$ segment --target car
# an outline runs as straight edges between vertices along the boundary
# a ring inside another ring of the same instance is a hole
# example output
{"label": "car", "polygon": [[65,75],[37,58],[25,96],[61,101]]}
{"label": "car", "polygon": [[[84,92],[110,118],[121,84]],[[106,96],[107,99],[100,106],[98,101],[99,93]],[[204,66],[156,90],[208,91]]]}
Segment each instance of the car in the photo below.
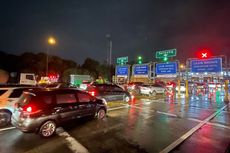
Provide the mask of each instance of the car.
{"label": "car", "polygon": [[83,91],[77,89],[63,88],[59,88],[57,89],[41,89],[29,91],[25,91],[16,103],[11,120],[13,126],[26,133],[30,133],[34,132],[39,134],[43,137],[48,137],[52,136],[55,132],[57,127],[60,126],[68,121],[72,121],[74,119],[80,118],[88,116],[95,117],[102,119],[106,116],[107,107],[103,100],[98,99]]}
{"label": "car", "polygon": [[203,95],[204,96],[206,94],[208,86],[207,88],[207,85],[203,82],[197,82],[195,85],[194,89],[197,96],[198,95]]}
{"label": "car", "polygon": [[25,89],[26,90],[37,88],[38,87],[30,86],[25,86],[19,85],[21,86],[12,85],[10,86],[1,86],[0,89],[0,127],[3,127],[11,123],[10,122],[10,121],[14,106],[15,103],[19,98]]}
{"label": "car", "polygon": [[128,83],[126,87],[127,91],[136,91],[137,93],[141,92],[138,90],[140,90],[140,86],[144,85],[144,83],[142,82],[131,82],[129,83]]}
{"label": "car", "polygon": [[88,91],[92,96],[96,96],[97,98],[102,99],[106,102],[115,101],[122,101],[127,102],[131,101],[132,97],[130,93],[126,91],[117,85],[113,84],[94,84],[90,86],[88,86],[86,91]]}
{"label": "car", "polygon": [[150,85],[144,85],[140,86],[140,94],[142,94],[154,96],[157,94],[161,94],[165,93],[165,89],[162,85],[158,84],[154,84]]}
{"label": "car", "polygon": [[[185,83],[181,82],[180,85],[180,92],[185,92],[186,90]],[[178,84],[175,89],[176,89],[176,91],[177,93],[179,89]]]}

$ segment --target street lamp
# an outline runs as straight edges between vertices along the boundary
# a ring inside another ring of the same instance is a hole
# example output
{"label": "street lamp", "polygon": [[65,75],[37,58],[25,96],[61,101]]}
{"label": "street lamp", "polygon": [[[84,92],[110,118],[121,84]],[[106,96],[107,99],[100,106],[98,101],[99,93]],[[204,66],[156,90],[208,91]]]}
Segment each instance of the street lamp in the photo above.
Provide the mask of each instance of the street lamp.
{"label": "street lamp", "polygon": [[47,47],[46,60],[46,77],[48,77],[48,60],[49,60],[48,58],[49,54],[48,56],[49,52],[49,47],[55,45],[56,43],[56,41],[54,37],[49,37],[47,41],[48,45]]}

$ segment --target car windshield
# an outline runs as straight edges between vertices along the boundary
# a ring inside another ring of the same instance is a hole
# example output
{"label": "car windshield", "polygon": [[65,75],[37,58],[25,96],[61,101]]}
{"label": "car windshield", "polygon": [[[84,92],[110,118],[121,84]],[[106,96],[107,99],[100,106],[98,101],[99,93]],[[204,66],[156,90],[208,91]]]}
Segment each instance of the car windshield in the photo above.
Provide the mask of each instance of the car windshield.
{"label": "car windshield", "polygon": [[8,90],[3,89],[5,90],[0,90],[0,96],[6,92]]}

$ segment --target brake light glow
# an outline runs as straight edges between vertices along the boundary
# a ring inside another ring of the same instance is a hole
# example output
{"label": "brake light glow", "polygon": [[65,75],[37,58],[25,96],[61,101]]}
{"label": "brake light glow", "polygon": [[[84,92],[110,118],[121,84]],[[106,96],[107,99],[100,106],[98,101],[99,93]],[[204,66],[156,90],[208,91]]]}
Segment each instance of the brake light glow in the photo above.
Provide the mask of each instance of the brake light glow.
{"label": "brake light glow", "polygon": [[26,110],[28,112],[32,112],[32,107],[27,107]]}
{"label": "brake light glow", "polygon": [[89,95],[95,96],[95,91],[92,91],[88,93],[91,94]]}

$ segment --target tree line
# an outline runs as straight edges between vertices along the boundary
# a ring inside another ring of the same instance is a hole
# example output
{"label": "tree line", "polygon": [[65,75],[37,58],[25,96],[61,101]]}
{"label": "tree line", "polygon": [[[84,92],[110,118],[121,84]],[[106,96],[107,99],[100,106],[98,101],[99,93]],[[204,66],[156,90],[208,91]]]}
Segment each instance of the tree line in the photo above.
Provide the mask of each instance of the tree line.
{"label": "tree line", "polygon": [[[57,56],[49,55],[48,62],[49,71],[48,74],[58,74],[60,77],[60,81],[64,82],[68,82],[69,80],[69,75],[72,74],[81,74],[90,75],[95,79],[99,77],[100,76],[104,77],[105,79],[109,79],[114,73],[114,68],[113,66],[109,66],[105,61],[101,62],[98,61],[87,57],[82,65],[76,63],[75,61],[63,59],[62,58]],[[9,73],[9,77],[12,74],[28,73],[32,73],[37,74],[38,78],[46,75],[46,65],[47,55],[44,53],[38,53],[26,52],[20,55],[15,55],[6,53],[2,51],[0,51],[0,69],[5,71]]]}

